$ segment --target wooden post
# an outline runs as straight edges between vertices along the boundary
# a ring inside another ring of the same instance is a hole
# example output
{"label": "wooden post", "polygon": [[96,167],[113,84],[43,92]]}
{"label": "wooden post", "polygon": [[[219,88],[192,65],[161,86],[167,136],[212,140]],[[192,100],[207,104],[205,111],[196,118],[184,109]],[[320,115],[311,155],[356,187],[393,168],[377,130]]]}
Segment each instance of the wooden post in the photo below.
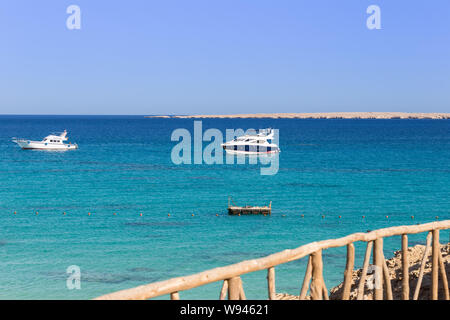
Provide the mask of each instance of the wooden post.
{"label": "wooden post", "polygon": [[393,294],[392,289],[390,276],[388,268],[386,264],[386,260],[383,254],[383,272],[384,280],[386,291],[386,296],[387,300],[393,300]]}
{"label": "wooden post", "polygon": [[179,294],[178,292],[175,292],[171,293],[171,300],[180,300]]}
{"label": "wooden post", "polygon": [[426,248],[425,249],[421,264],[419,275],[416,286],[413,298],[413,300],[418,300],[418,298],[422,281],[426,262],[427,261],[431,245],[431,238],[432,232],[429,232],[427,236]]}
{"label": "wooden post", "polygon": [[347,245],[347,257],[346,268],[344,274],[344,283],[343,287],[342,300],[349,300],[352,281],[353,270],[354,266],[355,251],[354,244],[352,243]]}
{"label": "wooden post", "polygon": [[236,277],[235,277],[228,279],[228,299],[231,300],[239,300],[240,296],[240,277],[238,276]]}
{"label": "wooden post", "polygon": [[275,268],[273,267],[269,267],[271,268],[268,268],[267,278],[268,284],[268,292],[269,300],[275,300],[276,298],[275,279]]}
{"label": "wooden post", "polygon": [[221,300],[225,300],[226,296],[227,296],[228,286],[228,280],[224,280],[220,294],[220,295],[219,299]]}
{"label": "wooden post", "polygon": [[361,275],[358,290],[357,300],[362,300],[364,295],[364,291],[365,283],[368,267],[370,262],[371,250],[373,245],[373,241],[369,241],[367,244],[365,255],[362,272]]}
{"label": "wooden post", "polygon": [[328,290],[325,284],[324,279],[322,279],[322,289],[324,300],[329,300]]}
{"label": "wooden post", "polygon": [[402,294],[403,300],[409,300],[409,267],[408,246],[408,237],[405,233],[402,236]]}
{"label": "wooden post", "polygon": [[306,272],[305,275],[300,293],[299,300],[304,300],[306,296],[309,286],[310,281],[312,276],[312,259],[311,255],[309,255]]}
{"label": "wooden post", "polygon": [[244,292],[242,279],[240,278],[239,277],[240,281],[240,284],[239,289],[240,289],[239,293],[240,297],[240,300],[246,300],[245,292]]}
{"label": "wooden post", "polygon": [[432,231],[433,238],[432,247],[432,281],[431,296],[431,300],[437,300],[438,298],[438,289],[439,261],[440,248],[439,239],[439,229],[436,229]]}
{"label": "wooden post", "polygon": [[374,246],[373,263],[375,266],[375,300],[383,300],[383,265],[384,261],[383,248],[383,238],[379,238],[375,240]]}
{"label": "wooden post", "polygon": [[313,253],[312,254],[312,278],[310,291],[311,293],[311,299],[314,300],[322,300],[323,298],[323,278],[322,274],[323,270],[322,251],[323,250],[319,250]]}
{"label": "wooden post", "polygon": [[450,300],[449,287],[447,278],[446,271],[442,256],[441,252],[439,252],[439,257],[440,273],[443,285],[445,297],[445,300]]}

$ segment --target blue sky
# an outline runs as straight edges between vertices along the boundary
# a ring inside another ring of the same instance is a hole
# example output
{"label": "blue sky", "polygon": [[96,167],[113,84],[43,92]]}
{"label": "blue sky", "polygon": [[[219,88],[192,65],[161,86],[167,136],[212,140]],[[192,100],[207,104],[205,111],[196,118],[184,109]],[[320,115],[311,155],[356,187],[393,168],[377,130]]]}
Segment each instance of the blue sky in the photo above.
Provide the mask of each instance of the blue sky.
{"label": "blue sky", "polygon": [[[203,113],[216,114],[274,112],[393,111],[418,112],[450,112],[450,0],[421,1],[309,0],[189,0],[130,1],[44,0],[37,1],[5,0],[0,2],[0,114],[190,114]],[[66,7],[76,3],[81,9],[81,30],[67,30],[66,25]],[[370,30],[366,27],[367,7],[376,3],[381,9],[381,30]]]}

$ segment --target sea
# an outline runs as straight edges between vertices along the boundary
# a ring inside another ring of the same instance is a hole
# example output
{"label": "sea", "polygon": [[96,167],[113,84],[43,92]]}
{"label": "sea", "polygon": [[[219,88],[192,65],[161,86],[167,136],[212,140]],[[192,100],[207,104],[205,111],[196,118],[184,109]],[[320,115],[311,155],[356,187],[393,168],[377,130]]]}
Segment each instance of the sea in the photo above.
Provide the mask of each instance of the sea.
{"label": "sea", "polygon": [[[89,299],[120,290],[261,257],[316,241],[341,237],[353,233],[401,225],[412,225],[450,218],[450,120],[206,119],[201,120],[202,130],[217,129],[225,134],[227,129],[278,128],[280,153],[278,173],[271,175],[261,175],[262,163],[229,164],[225,163],[175,164],[171,153],[178,142],[171,139],[174,130],[185,129],[194,136],[194,120],[137,116],[0,116],[0,299]],[[64,152],[21,150],[12,140],[12,136],[41,141],[47,134],[68,130],[69,141],[80,145],[78,150]],[[299,294],[306,267],[307,258],[276,266],[276,291],[280,293]],[[343,281],[346,247],[324,250],[324,277],[328,290]],[[241,276],[245,292],[248,299],[267,299],[266,271],[259,271]],[[272,215],[228,216],[227,211],[229,196],[238,205],[272,205]],[[214,283],[180,293],[181,299],[218,299],[222,283]],[[384,255],[389,259],[401,246],[401,238],[391,237],[384,240]],[[356,243],[356,267],[361,267],[366,243]],[[409,237],[410,245],[425,244],[426,233]],[[441,231],[441,242],[448,242],[449,231]],[[78,270],[79,282],[75,282],[73,270]],[[202,148],[212,143],[204,141]]]}

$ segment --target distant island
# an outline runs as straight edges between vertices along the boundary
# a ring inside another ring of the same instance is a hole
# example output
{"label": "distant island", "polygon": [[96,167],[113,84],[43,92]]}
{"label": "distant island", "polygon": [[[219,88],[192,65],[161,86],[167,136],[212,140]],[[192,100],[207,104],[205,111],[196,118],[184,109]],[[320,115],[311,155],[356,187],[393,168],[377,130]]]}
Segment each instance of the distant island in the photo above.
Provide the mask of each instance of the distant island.
{"label": "distant island", "polygon": [[246,114],[218,115],[162,115],[146,116],[146,118],[276,118],[299,119],[450,119],[450,113],[416,113],[394,112],[330,112],[328,113],[268,113]]}

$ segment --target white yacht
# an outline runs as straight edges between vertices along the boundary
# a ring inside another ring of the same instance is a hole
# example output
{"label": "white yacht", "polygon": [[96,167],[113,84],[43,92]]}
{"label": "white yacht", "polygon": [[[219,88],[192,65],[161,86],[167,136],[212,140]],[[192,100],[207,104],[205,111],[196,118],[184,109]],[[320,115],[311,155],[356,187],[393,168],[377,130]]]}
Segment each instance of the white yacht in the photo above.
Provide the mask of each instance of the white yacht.
{"label": "white yacht", "polygon": [[274,139],[274,133],[272,129],[264,129],[259,131],[259,133],[254,135],[246,135],[238,137],[235,139],[222,144],[223,149],[228,153],[233,154],[245,154],[249,155],[270,154],[277,153],[281,152],[277,144],[275,144],[268,141]]}
{"label": "white yacht", "polygon": [[64,132],[57,134],[59,133],[52,134],[46,137],[41,141],[33,141],[25,139],[21,139],[13,138],[13,142],[17,143],[22,149],[31,149],[52,150],[59,150],[57,151],[66,150],[70,150],[77,149],[79,145],[70,142],[67,144],[63,142],[68,140],[67,136],[67,132],[65,129]]}

